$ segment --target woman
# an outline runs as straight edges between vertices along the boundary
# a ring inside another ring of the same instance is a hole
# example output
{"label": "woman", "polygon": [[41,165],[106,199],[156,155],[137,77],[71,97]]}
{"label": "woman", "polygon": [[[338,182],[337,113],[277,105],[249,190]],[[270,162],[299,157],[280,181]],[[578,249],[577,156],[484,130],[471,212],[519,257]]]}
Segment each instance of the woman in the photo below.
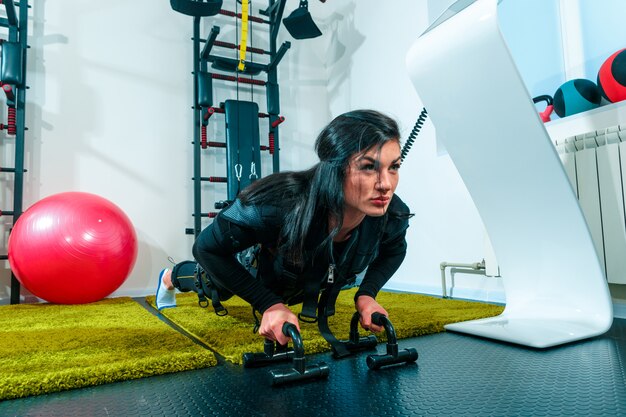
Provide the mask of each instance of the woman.
{"label": "woman", "polygon": [[[355,282],[356,274],[368,269],[355,296],[355,306],[360,315],[360,323],[366,329],[377,332],[383,329],[370,321],[373,312],[389,315],[374,299],[378,292],[400,265],[406,254],[405,232],[408,226],[409,209],[394,193],[398,183],[401,158],[398,125],[390,118],[373,110],[357,110],[338,116],[318,136],[315,146],[320,162],[306,171],[275,173],[255,182],[242,192],[232,205],[220,212],[212,224],[202,231],[193,247],[194,256],[223,300],[234,293],[248,302],[263,315],[258,332],[266,338],[284,344],[289,340],[281,331],[284,322],[293,323],[299,330],[298,317],[284,305],[304,302],[300,318],[319,318],[321,323],[334,313],[334,302],[340,289]],[[156,303],[159,308],[174,306],[173,288],[185,289],[165,270]],[[236,258],[235,254],[255,245],[260,245],[257,277],[252,276]]]}

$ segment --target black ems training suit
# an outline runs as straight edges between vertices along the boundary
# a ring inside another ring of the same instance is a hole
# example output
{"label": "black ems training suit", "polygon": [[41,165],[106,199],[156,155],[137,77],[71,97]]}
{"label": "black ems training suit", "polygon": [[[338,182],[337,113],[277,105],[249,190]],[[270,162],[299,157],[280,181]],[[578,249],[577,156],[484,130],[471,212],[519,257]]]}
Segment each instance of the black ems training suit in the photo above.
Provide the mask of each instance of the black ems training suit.
{"label": "black ems training suit", "polygon": [[[367,216],[345,242],[335,243],[332,250],[315,250],[328,234],[328,219],[319,219],[313,224],[305,242],[304,261],[302,266],[297,266],[283,259],[278,250],[277,243],[287,208],[276,205],[245,205],[238,199],[229,207],[220,212],[211,225],[203,230],[194,244],[193,255],[217,289],[223,301],[232,292],[251,304],[254,309],[262,313],[271,306],[278,303],[295,304],[303,302],[301,317],[320,318],[334,314],[334,304],[341,288],[354,283],[357,274],[368,268],[355,296],[366,295],[375,298],[379,291],[401,264],[406,254],[406,243],[405,236],[408,225],[409,209],[399,197],[394,195],[384,216],[376,217]],[[237,259],[235,254],[260,243],[256,279]]]}

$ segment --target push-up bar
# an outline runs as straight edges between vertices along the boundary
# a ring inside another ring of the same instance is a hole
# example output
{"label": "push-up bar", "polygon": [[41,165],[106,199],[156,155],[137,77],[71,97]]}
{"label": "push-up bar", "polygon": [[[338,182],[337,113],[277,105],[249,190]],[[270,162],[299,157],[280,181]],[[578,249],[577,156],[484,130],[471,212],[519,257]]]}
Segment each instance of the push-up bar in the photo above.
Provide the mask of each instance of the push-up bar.
{"label": "push-up bar", "polygon": [[[294,366],[284,369],[270,370],[271,384],[274,386],[311,379],[328,377],[329,367],[323,362],[307,366],[305,362],[303,343],[299,332],[294,324],[285,321],[282,330],[285,335],[291,337],[293,344],[293,349],[289,349],[286,345],[281,345],[268,339],[264,343],[264,351],[260,353],[244,353],[243,358],[243,365],[247,368],[261,367],[280,362],[292,360]],[[369,355],[366,359],[367,366],[372,370],[376,370],[384,366],[415,362],[418,357],[417,349],[411,348],[399,350],[396,337],[395,329],[387,317],[379,313],[372,313],[372,323],[384,327],[387,340],[387,353],[380,355]],[[355,313],[352,318],[349,340],[340,342],[352,353],[364,350],[375,349],[377,344],[376,336],[359,337],[358,330],[359,313]]]}

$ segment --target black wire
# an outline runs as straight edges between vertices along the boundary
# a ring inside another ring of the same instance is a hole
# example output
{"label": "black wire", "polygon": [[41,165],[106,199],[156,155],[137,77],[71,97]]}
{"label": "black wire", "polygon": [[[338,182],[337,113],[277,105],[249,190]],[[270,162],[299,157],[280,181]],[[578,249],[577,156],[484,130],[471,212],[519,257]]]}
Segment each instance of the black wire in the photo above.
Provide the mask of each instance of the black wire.
{"label": "black wire", "polygon": [[405,158],[417,137],[424,123],[427,118],[427,112],[426,108],[423,108],[406,142],[405,143],[401,152],[401,160],[403,161]]}
{"label": "black wire", "polygon": [[256,310],[253,306],[252,309],[252,315],[254,319],[255,323],[253,327],[252,333],[255,334],[259,331],[260,325],[261,323],[256,313]]}

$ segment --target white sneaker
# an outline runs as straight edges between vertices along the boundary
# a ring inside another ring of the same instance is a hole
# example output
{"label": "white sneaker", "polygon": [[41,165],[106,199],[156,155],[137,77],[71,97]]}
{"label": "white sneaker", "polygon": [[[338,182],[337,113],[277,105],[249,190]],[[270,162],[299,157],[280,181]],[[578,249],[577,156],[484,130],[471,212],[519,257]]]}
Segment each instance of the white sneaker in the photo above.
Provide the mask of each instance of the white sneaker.
{"label": "white sneaker", "polygon": [[159,281],[156,294],[156,302],[157,310],[162,310],[166,308],[176,307],[175,289],[168,290],[163,282],[163,277],[169,270],[167,267],[160,272],[159,277]]}

